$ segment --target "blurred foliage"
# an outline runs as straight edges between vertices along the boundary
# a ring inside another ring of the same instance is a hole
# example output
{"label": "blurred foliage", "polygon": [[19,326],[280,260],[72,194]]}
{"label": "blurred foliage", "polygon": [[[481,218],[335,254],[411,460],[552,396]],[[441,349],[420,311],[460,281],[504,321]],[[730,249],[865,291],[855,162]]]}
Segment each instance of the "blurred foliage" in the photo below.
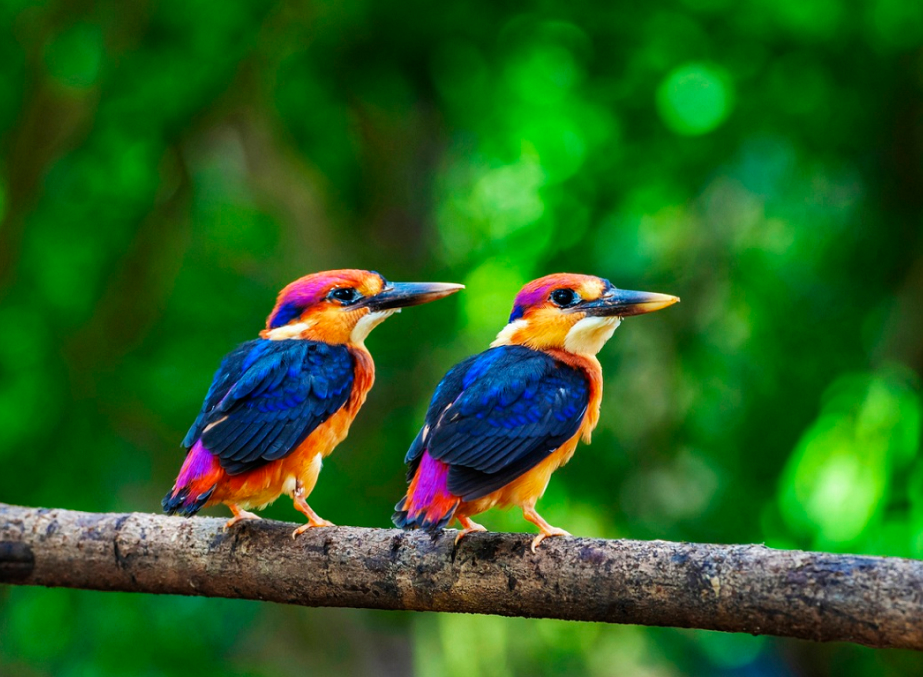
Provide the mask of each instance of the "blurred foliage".
{"label": "blurred foliage", "polygon": [[[389,3],[2,0],[0,15],[0,501],[100,511],[156,511],[182,460],[179,445],[223,353],[258,332],[280,286],[307,272],[349,266],[376,268],[391,278],[466,282],[465,294],[396,316],[369,338],[380,377],[350,436],[326,465],[311,505],[337,523],[385,527],[403,485],[402,459],[439,377],[457,360],[483,348],[506,321],[515,290],[533,276],[563,270],[601,274],[620,286],[681,294],[680,307],[625,323],[600,356],[607,379],[602,422],[592,443],[553,479],[541,506],[548,519],[580,535],[738,542],[923,557],[923,459],[920,454],[923,287],[923,7],[919,0],[662,0],[646,3]],[[922,669],[917,655],[714,633],[498,618],[294,609],[244,602],[11,588],[0,590],[0,674],[33,677],[356,674],[481,675],[907,675]],[[486,514],[491,528],[524,530],[520,514]],[[281,520],[298,517],[282,499],[266,513]]]}

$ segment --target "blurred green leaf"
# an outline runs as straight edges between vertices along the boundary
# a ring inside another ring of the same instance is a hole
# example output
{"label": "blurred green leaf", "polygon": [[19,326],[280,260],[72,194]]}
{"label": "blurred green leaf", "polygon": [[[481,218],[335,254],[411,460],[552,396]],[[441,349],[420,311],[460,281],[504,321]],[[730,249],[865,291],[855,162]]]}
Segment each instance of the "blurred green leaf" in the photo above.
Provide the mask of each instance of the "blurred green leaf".
{"label": "blurred green leaf", "polygon": [[844,376],[829,389],[824,407],[818,419],[805,433],[788,463],[781,480],[780,497],[782,513],[791,528],[803,535],[813,536],[813,547],[843,549],[856,541],[870,525],[873,517],[883,509],[895,478],[919,452],[921,405],[919,394],[899,374],[883,372],[869,377]]}
{"label": "blurred green leaf", "polygon": [[718,127],[730,114],[733,104],[733,88],[726,75],[714,67],[699,63],[690,63],[673,70],[662,83],[658,91],[657,101],[660,114],[666,124],[675,132],[686,135],[697,135],[709,132]]}
{"label": "blurred green leaf", "polygon": [[78,89],[90,87],[97,81],[104,59],[104,45],[100,27],[90,24],[78,24],[56,37],[49,45],[46,51],[46,60],[49,74],[63,84]]}

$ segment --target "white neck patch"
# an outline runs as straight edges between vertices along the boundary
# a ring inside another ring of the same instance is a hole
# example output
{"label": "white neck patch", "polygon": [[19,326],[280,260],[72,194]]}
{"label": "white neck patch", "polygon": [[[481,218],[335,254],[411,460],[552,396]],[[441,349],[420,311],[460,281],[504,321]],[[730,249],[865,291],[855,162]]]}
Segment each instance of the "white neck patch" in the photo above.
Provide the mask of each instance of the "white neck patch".
{"label": "white neck patch", "polygon": [[616,316],[604,317],[596,317],[590,316],[580,320],[569,330],[565,338],[564,348],[569,352],[579,354],[589,354],[596,355],[610,338],[621,322],[621,318]]}
{"label": "white neck patch", "polygon": [[518,331],[528,326],[528,321],[521,319],[509,323],[499,332],[495,340],[490,345],[490,347],[494,347],[511,344],[513,335]]}
{"label": "white neck patch", "polygon": [[400,312],[400,309],[391,309],[382,311],[371,312],[362,317],[357,323],[351,332],[350,337],[350,342],[354,344],[362,344],[372,330],[390,316],[396,312]]}
{"label": "white neck patch", "polygon": [[311,324],[307,322],[279,326],[266,332],[265,337],[271,340],[281,340],[292,339],[300,337],[303,332],[310,328]]}

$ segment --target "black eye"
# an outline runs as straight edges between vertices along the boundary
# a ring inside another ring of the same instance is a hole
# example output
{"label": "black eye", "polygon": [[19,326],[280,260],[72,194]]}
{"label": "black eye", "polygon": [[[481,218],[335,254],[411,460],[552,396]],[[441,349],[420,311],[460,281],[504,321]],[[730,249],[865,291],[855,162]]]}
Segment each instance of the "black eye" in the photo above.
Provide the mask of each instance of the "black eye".
{"label": "black eye", "polygon": [[566,288],[561,288],[553,291],[550,296],[553,303],[562,308],[573,306],[581,300],[579,295],[573,290]]}
{"label": "black eye", "polygon": [[354,304],[361,298],[361,294],[354,288],[335,288],[328,293],[328,298],[335,300],[346,306]]}

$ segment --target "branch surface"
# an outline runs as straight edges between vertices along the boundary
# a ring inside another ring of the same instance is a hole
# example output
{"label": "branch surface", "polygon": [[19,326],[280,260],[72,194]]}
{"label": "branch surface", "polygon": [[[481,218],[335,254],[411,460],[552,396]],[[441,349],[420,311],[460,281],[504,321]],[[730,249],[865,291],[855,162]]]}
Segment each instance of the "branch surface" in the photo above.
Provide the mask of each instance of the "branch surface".
{"label": "branch surface", "polygon": [[469,535],[456,548],[452,529],[434,539],[422,532],[343,527],[312,529],[293,541],[291,524],[269,521],[243,522],[225,532],[222,519],[169,517],[149,514],[101,514],[0,504],[0,583],[250,599],[301,605],[474,613],[707,629],[923,650],[923,562],[904,559],[776,550],[759,545],[725,545],[551,537],[533,554],[528,550],[532,535],[490,533]]}

